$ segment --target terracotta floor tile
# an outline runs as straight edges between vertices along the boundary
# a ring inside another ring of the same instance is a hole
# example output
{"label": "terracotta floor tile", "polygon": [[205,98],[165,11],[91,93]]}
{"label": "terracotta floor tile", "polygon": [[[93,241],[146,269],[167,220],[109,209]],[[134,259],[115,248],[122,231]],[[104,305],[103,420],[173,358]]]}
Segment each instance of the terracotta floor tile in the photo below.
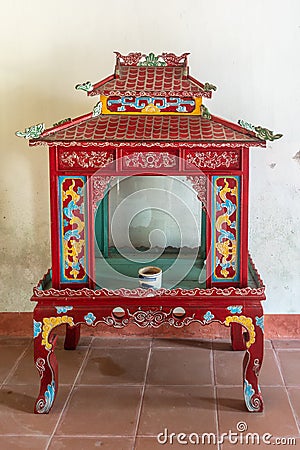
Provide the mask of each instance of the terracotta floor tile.
{"label": "terracotta floor tile", "polygon": [[292,405],[294,411],[296,416],[299,428],[300,428],[300,387],[294,388],[289,387],[288,390],[288,394],[290,398]]}
{"label": "terracotta floor tile", "polygon": [[[83,347],[87,347],[91,344],[93,337],[91,336],[81,336],[78,344],[76,350],[80,349]],[[56,348],[59,349],[64,349],[64,336],[59,336],[57,342]],[[69,351],[71,351],[70,349]]]}
{"label": "terracotta floor tile", "polygon": [[300,349],[300,339],[289,339],[283,340],[272,340],[273,345],[275,349]]}
{"label": "terracotta floor tile", "polygon": [[144,382],[145,375],[149,351],[149,348],[135,348],[98,348],[92,349],[88,357],[87,362],[81,377],[78,381],[79,384],[106,384],[110,385],[115,383],[120,384],[140,384]]}
{"label": "terracotta floor tile", "polygon": [[[212,341],[212,347],[214,350],[233,351],[232,348],[231,340],[229,339],[225,339],[219,340],[221,339],[217,339]],[[272,344],[271,340],[264,339],[264,348],[266,349],[270,349],[272,348]],[[236,352],[239,353],[239,351]]]}
{"label": "terracotta floor tile", "polygon": [[62,450],[66,449],[79,450],[90,450],[100,448],[104,450],[132,450],[133,442],[133,437],[132,439],[124,437],[120,438],[96,437],[75,437],[77,438],[69,437],[54,437],[49,447],[49,450]]}
{"label": "terracotta floor tile", "polygon": [[159,338],[161,339],[156,338],[158,339],[153,339],[153,345],[152,343],[153,348],[159,347],[168,348],[180,347],[191,348],[198,348],[211,349],[212,347],[212,343],[211,339],[194,339],[190,338],[186,339],[174,338],[175,339],[167,338]]}
{"label": "terracotta floor tile", "polygon": [[79,340],[78,347],[82,347],[91,345],[93,338],[93,336],[83,336],[85,335],[81,336]]}
{"label": "terracotta floor tile", "polygon": [[272,348],[272,344],[271,340],[269,340],[265,339],[264,342],[264,348],[266,349],[270,349]]}
{"label": "terracotta floor tile", "polygon": [[[201,449],[205,448],[213,450],[217,450],[219,446],[211,444],[198,444],[194,435],[188,436],[179,436],[179,441],[178,443],[177,436],[173,438],[173,437],[162,435],[159,440],[162,442],[168,441],[165,444],[159,443],[156,436],[152,437],[137,437],[136,444],[134,450],[155,450],[164,449],[171,450],[194,449],[198,448]],[[181,443],[180,444],[180,440],[187,442],[187,444]]]}
{"label": "terracotta floor tile", "polygon": [[24,434],[29,435],[50,435],[53,431],[68,395],[69,391],[69,387],[60,387],[53,407],[50,414],[39,415],[33,413],[35,400],[38,394],[38,386],[28,385],[5,385],[0,391],[0,435],[11,434],[15,434],[20,435]]}
{"label": "terracotta floor tile", "polygon": [[152,340],[152,338],[126,338],[128,337],[120,338],[95,337],[92,342],[92,347],[99,347],[103,348],[114,347],[120,347],[124,348],[135,347],[150,347]]}
{"label": "terracotta floor tile", "polygon": [[[55,349],[55,354],[58,362],[59,378],[59,384],[73,384],[75,378],[82,364],[84,358],[88,349],[87,347],[84,347],[74,350]],[[30,346],[21,360],[14,373],[8,378],[7,383],[12,384],[34,384],[38,382],[39,378],[38,372],[35,367],[33,357],[33,346]]]}
{"label": "terracotta floor tile", "polygon": [[249,432],[256,432],[260,434],[270,433],[274,436],[293,436],[298,434],[297,426],[294,419],[289,403],[287,395],[284,387],[264,387],[262,390],[264,400],[265,410],[263,413],[251,413],[247,412],[244,402],[242,388],[234,387],[218,387],[217,392],[219,416],[219,425],[221,434],[229,430],[236,431],[236,424],[241,421],[246,422]]}
{"label": "terracotta floor tile", "polygon": [[218,339],[216,340],[212,340],[212,349],[215,350],[226,351],[230,352],[234,351],[232,349],[231,341],[227,339],[220,340]]}
{"label": "terracotta floor tile", "polygon": [[154,348],[152,350],[147,378],[147,384],[153,385],[194,385],[213,384],[211,369],[211,350],[208,349],[184,347],[178,348]]}
{"label": "terracotta floor tile", "polygon": [[[244,351],[214,351],[214,356],[216,379],[216,383],[219,385],[242,385],[243,381],[242,374],[243,369],[242,364],[245,353]],[[265,349],[264,358],[260,376],[260,386],[269,385],[282,385],[283,383],[274,354],[273,349]]]}
{"label": "terracotta floor tile", "polygon": [[1,361],[0,368],[0,383],[4,383],[3,382],[10,372],[17,361],[17,360],[22,354],[26,348],[26,347],[22,345],[20,346],[9,346],[3,345],[5,346],[0,346]]}
{"label": "terracotta floor tile", "polygon": [[[93,339],[91,328],[83,324],[81,324],[81,330],[79,342],[77,348],[82,347],[89,346],[91,343]],[[66,332],[66,327],[65,325],[61,325],[57,327],[56,327],[53,334],[57,335],[57,341],[56,348],[64,348],[64,343]],[[87,333],[86,335],[84,334],[87,329]]]}
{"label": "terracotta floor tile", "polygon": [[6,384],[37,384],[39,379],[38,372],[34,366],[33,355],[33,345],[32,343],[27,349],[23,356],[20,360],[18,365],[15,370],[10,376]]}
{"label": "terracotta floor tile", "polygon": [[288,351],[282,350],[278,351],[278,355],[284,380],[287,385],[291,385],[300,386],[300,349],[298,350]]}
{"label": "terracotta floor tile", "polygon": [[[65,351],[63,347],[64,337],[59,336],[56,354],[58,359],[60,387],[57,398],[49,415],[34,415],[33,409],[39,386],[39,378],[33,362],[32,338],[0,337],[1,364],[0,369],[0,382],[4,380],[19,359],[16,369],[10,376],[0,390],[0,450],[17,449],[44,450],[62,412],[72,384],[90,347],[92,347],[78,385],[74,390],[60,421],[57,431],[50,445],[49,450],[103,448],[109,450],[132,450],[143,386],[130,386],[130,384],[143,384],[149,351],[152,346],[148,377],[142,408],[135,450],[154,450],[162,447],[157,441],[157,434],[167,428],[168,433],[216,433],[216,408],[210,366],[210,354],[213,347],[217,383],[219,424],[221,432],[234,431],[239,420],[246,422],[249,432],[268,433],[278,437],[290,437],[299,436],[300,419],[300,340],[285,340],[265,341],[265,358],[260,378],[265,404],[265,412],[261,414],[248,413],[245,408],[242,389],[242,360],[245,352],[232,352],[230,340],[149,338],[116,338],[83,336],[76,351]],[[288,390],[292,411],[280,374],[272,345],[276,351]],[[172,443],[163,444],[164,448],[177,449],[183,446],[176,440]],[[240,447],[227,441],[218,450]],[[254,449],[263,449],[267,446],[262,443],[258,446],[250,445]],[[186,444],[185,448],[196,448],[195,444]],[[218,448],[209,444],[200,448]],[[294,412],[298,421],[298,428],[295,421]],[[300,449],[300,436],[297,444]]]}
{"label": "terracotta floor tile", "polygon": [[214,392],[212,387],[189,386],[166,386],[160,387],[154,386],[150,386],[145,388],[145,393],[139,425],[138,432],[139,435],[153,435],[155,436],[166,428],[171,432],[183,432],[187,433],[194,432],[198,433],[203,432],[216,432],[215,409]]}
{"label": "terracotta floor tile", "polygon": [[274,351],[270,348],[271,349],[265,349],[263,362],[260,375],[259,376],[259,380],[260,386],[272,386],[283,385],[283,381],[278,367],[277,362]]}
{"label": "terracotta floor tile", "polygon": [[58,435],[105,436],[110,435],[133,436],[134,431],[136,426],[137,414],[140,402],[141,392],[141,388],[128,386],[121,387],[111,386],[107,387],[99,386],[79,386],[73,390],[72,396],[57,431]]}
{"label": "terracotta floor tile", "polygon": [[0,436],[0,446],[1,450],[41,450],[46,449],[47,444],[49,440],[49,437],[43,436],[36,437],[28,436]]}
{"label": "terracotta floor tile", "polygon": [[214,350],[214,359],[216,379],[216,384],[227,385],[236,385],[240,386],[242,383],[242,363],[245,352],[241,351],[223,350]]}
{"label": "terracotta floor tile", "polygon": [[79,347],[75,350],[69,350],[59,349],[55,351],[58,363],[59,373],[59,382],[62,384],[73,384],[78,372],[82,365],[83,361],[86,356],[89,347]]}

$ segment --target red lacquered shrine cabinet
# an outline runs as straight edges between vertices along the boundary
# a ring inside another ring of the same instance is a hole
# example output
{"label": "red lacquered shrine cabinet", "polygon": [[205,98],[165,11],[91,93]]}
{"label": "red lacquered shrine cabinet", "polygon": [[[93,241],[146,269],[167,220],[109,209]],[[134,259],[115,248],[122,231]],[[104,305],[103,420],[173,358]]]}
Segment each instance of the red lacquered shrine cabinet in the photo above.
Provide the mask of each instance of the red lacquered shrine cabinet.
{"label": "red lacquered shrine cabinet", "polygon": [[[217,89],[213,84],[201,82],[189,75],[186,54],[179,56],[167,52],[161,55],[132,53],[126,56],[116,53],[115,72],[99,83],[86,82],[75,87],[95,97],[95,106],[91,112],[74,119],[66,119],[47,129],[41,123],[16,134],[28,138],[30,146],[45,145],[49,147],[50,167],[52,267],[35,288],[32,300],[37,303],[34,310],[34,358],[40,377],[40,391],[35,407],[36,413],[48,413],[52,407],[58,387],[54,329],[61,324],[66,324],[65,349],[75,349],[78,342],[81,323],[94,328],[97,324],[115,329],[118,334],[129,324],[144,328],[167,326],[181,328],[195,322],[204,327],[216,321],[231,329],[233,350],[244,350],[243,381],[245,404],[249,411],[263,411],[263,404],[258,378],[263,358],[263,311],[261,303],[265,298],[264,285],[248,253],[248,183],[249,147],[258,146],[265,147],[265,140],[281,137],[265,129],[240,121],[238,126],[213,115],[203,103]],[[162,269],[162,286],[157,289],[140,285],[138,272],[141,267],[154,265]]]}

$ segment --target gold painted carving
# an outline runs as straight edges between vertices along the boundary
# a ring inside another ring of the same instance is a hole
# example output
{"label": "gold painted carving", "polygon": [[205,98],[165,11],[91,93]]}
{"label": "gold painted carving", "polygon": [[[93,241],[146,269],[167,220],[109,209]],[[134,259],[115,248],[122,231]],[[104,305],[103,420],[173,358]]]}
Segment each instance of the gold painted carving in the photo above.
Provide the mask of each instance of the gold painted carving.
{"label": "gold painted carving", "polygon": [[249,340],[250,341],[246,342],[246,347],[249,348],[255,341],[255,330],[252,319],[249,317],[243,316],[227,316],[224,323],[228,327],[232,322],[237,323],[244,325],[249,333]]}
{"label": "gold painted carving", "polygon": [[[236,231],[236,236],[233,235],[233,238],[226,239],[216,243],[216,248],[222,256],[222,263],[226,268],[226,263],[227,264],[234,268],[236,263],[237,255],[237,238],[238,228]],[[225,205],[227,201],[232,204],[232,203],[227,197],[227,193],[229,193],[236,198],[234,207],[238,207],[238,196],[237,183],[233,188],[229,188],[229,184],[226,178],[224,180],[225,185],[220,191],[219,195]],[[222,232],[222,224],[225,223],[229,226],[233,223],[230,218],[230,215],[234,213],[234,210],[227,208],[227,212],[219,216],[216,221],[215,226],[218,232]],[[222,268],[221,273],[223,277],[227,278],[229,271],[225,268]],[[227,260],[230,255],[231,259]]]}
{"label": "gold painted carving", "polygon": [[149,103],[148,105],[144,107],[141,111],[143,113],[149,113],[153,114],[160,113],[160,109],[152,103]]}
{"label": "gold painted carving", "polygon": [[73,318],[72,317],[64,316],[60,316],[62,317],[57,317],[43,318],[42,339],[42,346],[43,344],[48,351],[52,348],[52,344],[50,343],[48,339],[52,329],[61,324],[69,324],[70,326],[74,326]]}

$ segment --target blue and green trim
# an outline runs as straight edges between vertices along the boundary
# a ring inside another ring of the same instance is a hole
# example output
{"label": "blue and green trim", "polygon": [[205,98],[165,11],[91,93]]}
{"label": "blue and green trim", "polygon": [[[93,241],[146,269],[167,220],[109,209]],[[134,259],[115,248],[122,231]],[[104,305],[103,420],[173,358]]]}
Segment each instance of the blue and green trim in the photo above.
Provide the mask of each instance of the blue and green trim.
{"label": "blue and green trim", "polygon": [[[60,253],[59,259],[60,269],[60,283],[84,283],[88,282],[88,215],[86,212],[87,207],[86,196],[86,191],[85,187],[87,179],[85,176],[58,176],[58,188],[59,206],[58,210],[59,220],[59,231]],[[82,249],[80,251],[78,261],[73,258],[72,269],[73,273],[80,272],[84,272],[79,276],[67,274],[67,270],[69,263],[65,254],[65,246],[67,241],[70,241],[70,238],[74,240],[75,245],[83,241]],[[72,199],[66,203],[66,199],[63,185],[66,180],[70,182],[70,185],[77,180],[80,180],[83,187],[73,191],[79,199],[80,207]],[[74,210],[78,210],[81,217],[74,215]],[[68,224],[70,229],[66,231]]]}
{"label": "blue and green trim", "polygon": [[[240,219],[241,189],[240,176],[230,175],[232,176],[212,176],[212,202],[211,206],[212,216],[212,236],[211,247],[212,269],[212,282],[217,283],[240,282]],[[224,185],[227,180],[235,179],[236,195],[236,200],[235,205],[227,196],[225,192],[225,200],[221,203],[218,202],[219,198],[220,188],[216,182],[221,179],[224,180]],[[232,262],[228,261],[224,262],[217,256],[218,251],[217,246],[224,243],[226,240],[236,247],[235,257]],[[217,229],[217,219],[223,216],[227,215],[229,222],[226,223],[229,225],[224,228],[221,227],[219,233]],[[217,268],[221,268],[226,270],[229,266],[234,273],[235,274],[226,276],[221,276],[217,274]],[[235,211],[235,220],[231,222],[230,217]],[[230,231],[225,228],[230,228]]]}

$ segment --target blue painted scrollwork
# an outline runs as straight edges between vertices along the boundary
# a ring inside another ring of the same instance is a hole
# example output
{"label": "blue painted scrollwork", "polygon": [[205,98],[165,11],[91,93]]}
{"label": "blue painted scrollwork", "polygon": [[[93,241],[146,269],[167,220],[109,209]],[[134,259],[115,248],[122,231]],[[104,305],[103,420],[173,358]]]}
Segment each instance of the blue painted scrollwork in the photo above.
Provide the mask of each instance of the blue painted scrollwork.
{"label": "blue painted scrollwork", "polygon": [[50,410],[54,401],[55,395],[55,388],[56,390],[54,379],[49,385],[48,383],[47,389],[44,395],[44,399],[40,399],[37,403],[36,408],[37,413],[41,414],[48,413]]}

